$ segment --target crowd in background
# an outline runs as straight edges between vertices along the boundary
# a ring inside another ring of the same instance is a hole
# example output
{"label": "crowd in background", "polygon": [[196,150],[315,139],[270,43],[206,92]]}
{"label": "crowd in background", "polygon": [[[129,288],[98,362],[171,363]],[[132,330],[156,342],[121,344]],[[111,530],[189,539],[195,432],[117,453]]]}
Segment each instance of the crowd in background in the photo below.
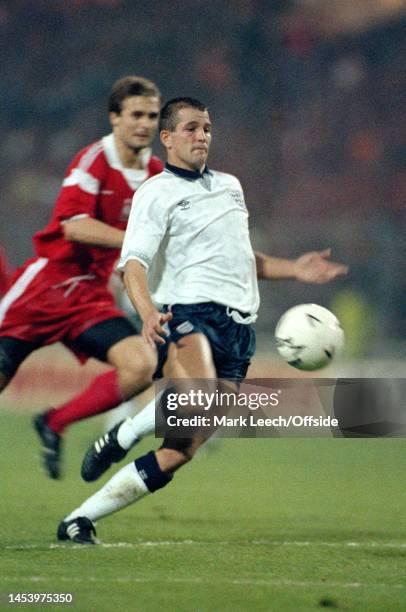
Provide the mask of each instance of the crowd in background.
{"label": "crowd in background", "polygon": [[377,338],[406,337],[406,290],[403,237],[406,224],[406,124],[404,114],[406,86],[404,20],[387,23],[366,31],[328,39],[320,36],[310,20],[291,2],[252,0],[221,1],[129,2],[119,0],[25,1],[0,3],[0,97],[2,218],[0,240],[14,267],[32,254],[31,235],[47,221],[67,163],[78,149],[108,132],[106,101],[112,82],[124,74],[141,74],[158,82],[165,98],[188,94],[207,102],[215,125],[211,161],[212,166],[238,175],[244,187],[251,214],[254,246],[275,254],[292,257],[305,249],[333,246],[335,257],[351,264],[351,277],[328,289],[287,287],[281,293],[276,286],[263,293],[263,314],[259,326],[265,328],[288,306],[303,301],[318,301],[328,306],[335,302],[357,325],[357,317],[379,327]]}

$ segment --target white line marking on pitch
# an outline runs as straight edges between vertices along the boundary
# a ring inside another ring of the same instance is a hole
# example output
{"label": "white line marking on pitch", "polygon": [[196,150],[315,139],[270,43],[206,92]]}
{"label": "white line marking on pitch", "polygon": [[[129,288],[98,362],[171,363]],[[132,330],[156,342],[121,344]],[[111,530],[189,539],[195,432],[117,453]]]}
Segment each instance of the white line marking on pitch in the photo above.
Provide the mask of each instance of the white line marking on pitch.
{"label": "white line marking on pitch", "polygon": [[[90,583],[106,582],[127,584],[132,583],[149,584],[158,582],[160,583],[165,582],[169,584],[177,583],[182,584],[199,584],[222,585],[226,584],[240,586],[277,587],[306,588],[311,587],[328,589],[329,588],[343,588],[347,589],[358,588],[363,588],[402,589],[406,589],[406,585],[402,584],[391,584],[373,583],[325,581],[296,581],[280,579],[231,579],[213,580],[212,578],[188,577],[181,578],[177,577],[169,578],[156,577],[122,576],[115,578],[89,576],[83,577],[66,577],[53,575],[48,577],[40,576],[29,576],[24,579],[30,582],[36,583],[43,582],[49,582]],[[21,583],[21,576],[2,576],[3,581],[13,582],[17,582]]]}
{"label": "white line marking on pitch", "polygon": [[[406,549],[406,543],[366,541],[362,542],[325,542],[303,541],[280,541],[264,540],[242,541],[206,541],[192,540],[172,541],[142,541],[128,542],[102,543],[95,548],[131,548],[129,549],[144,547],[191,546],[247,546],[251,545],[258,546],[266,546],[307,547],[326,547],[349,548],[379,548]],[[55,543],[47,545],[31,544],[11,545],[7,545],[1,548],[8,550],[42,549],[54,549],[63,548],[64,550],[73,549],[73,550],[82,549],[88,550],[89,546],[84,546],[79,544],[68,543]]]}

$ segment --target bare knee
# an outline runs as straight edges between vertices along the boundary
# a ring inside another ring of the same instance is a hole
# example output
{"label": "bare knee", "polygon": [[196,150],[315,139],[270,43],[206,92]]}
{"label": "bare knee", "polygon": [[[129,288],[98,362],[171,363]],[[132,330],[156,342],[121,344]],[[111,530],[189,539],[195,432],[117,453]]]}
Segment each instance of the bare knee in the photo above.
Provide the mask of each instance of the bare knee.
{"label": "bare knee", "polygon": [[139,379],[144,379],[148,381],[148,382],[152,382],[152,378],[155,370],[155,363],[138,359],[127,364],[119,369],[119,373],[122,378],[130,380]]}
{"label": "bare knee", "polygon": [[152,384],[153,375],[156,368],[156,353],[142,341],[141,337],[131,337],[122,341],[110,349],[108,356],[108,361],[116,368],[120,387],[122,392],[125,397],[129,397],[142,391]]}
{"label": "bare knee", "polygon": [[155,362],[143,361],[138,359],[124,365],[117,370],[119,384],[122,391],[125,396],[129,397],[136,393],[143,391],[151,385],[153,380],[153,376],[155,369]]}

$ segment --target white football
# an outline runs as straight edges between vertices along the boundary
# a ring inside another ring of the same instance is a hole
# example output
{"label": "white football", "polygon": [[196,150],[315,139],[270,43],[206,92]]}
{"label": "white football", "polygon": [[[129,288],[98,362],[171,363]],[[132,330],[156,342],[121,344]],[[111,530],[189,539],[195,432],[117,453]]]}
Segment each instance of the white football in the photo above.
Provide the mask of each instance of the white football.
{"label": "white football", "polygon": [[287,363],[299,369],[308,371],[320,369],[328,365],[337,354],[342,350],[344,343],[344,333],[339,321],[332,312],[321,306],[314,304],[302,304],[291,308],[284,313],[277,324],[275,334],[278,352]]}

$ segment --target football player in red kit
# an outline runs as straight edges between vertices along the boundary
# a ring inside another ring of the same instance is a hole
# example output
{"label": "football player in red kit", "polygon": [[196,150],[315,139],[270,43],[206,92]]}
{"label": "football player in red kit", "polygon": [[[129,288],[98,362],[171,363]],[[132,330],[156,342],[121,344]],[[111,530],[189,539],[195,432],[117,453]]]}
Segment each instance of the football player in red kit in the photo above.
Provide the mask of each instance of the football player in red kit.
{"label": "football player in red kit", "polygon": [[145,344],[133,326],[115,304],[108,283],[115,262],[119,255],[134,192],[141,183],[164,169],[161,161],[152,155],[149,147],[157,129],[160,104],[160,92],[153,82],[137,76],[127,76],[114,83],[109,100],[109,117],[113,132],[79,152],[67,169],[51,220],[45,229],[35,234],[33,240],[36,256],[17,270],[0,305],[0,390],[7,385],[24,359],[38,347],[61,341],[82,360],[93,357],[111,364],[114,369],[97,377],[83,393],[58,408],[51,409],[35,418],[34,424],[43,446],[43,461],[48,474],[53,478],[60,477],[61,436],[66,426],[76,421],[108,410],[148,387],[152,380],[156,362],[155,350]]}

